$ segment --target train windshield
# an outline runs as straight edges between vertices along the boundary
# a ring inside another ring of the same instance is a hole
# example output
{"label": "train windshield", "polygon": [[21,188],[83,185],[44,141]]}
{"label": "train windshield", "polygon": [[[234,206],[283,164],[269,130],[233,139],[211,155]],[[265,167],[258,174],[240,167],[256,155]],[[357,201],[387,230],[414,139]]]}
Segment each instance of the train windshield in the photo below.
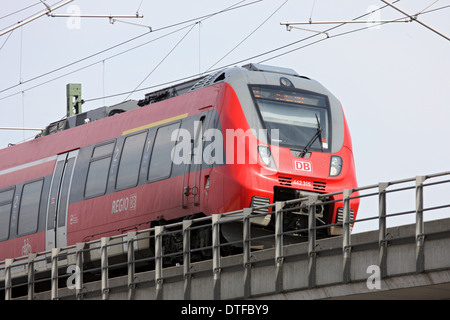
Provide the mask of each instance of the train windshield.
{"label": "train windshield", "polygon": [[329,151],[329,123],[328,100],[326,96],[315,93],[303,91],[291,88],[270,87],[262,86],[252,86],[251,89],[255,101],[272,142],[282,146],[304,150],[306,149],[314,151]]}

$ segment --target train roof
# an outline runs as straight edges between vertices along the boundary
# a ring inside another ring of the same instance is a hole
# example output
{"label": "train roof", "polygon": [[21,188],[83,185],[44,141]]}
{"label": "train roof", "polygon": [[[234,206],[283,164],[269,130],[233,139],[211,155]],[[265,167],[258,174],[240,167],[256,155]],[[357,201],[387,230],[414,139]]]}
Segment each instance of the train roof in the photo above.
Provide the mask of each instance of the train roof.
{"label": "train roof", "polygon": [[[144,98],[140,100],[130,100],[110,106],[105,106],[81,113],[50,123],[36,138],[65,130],[88,123],[151,104],[197,90],[216,83],[224,81],[228,72],[232,72],[236,67],[224,69],[219,71],[162,89],[145,94]],[[241,70],[265,72],[281,74],[308,79],[308,77],[300,76],[294,69],[277,67],[266,65],[250,63],[239,68]]]}
{"label": "train roof", "polygon": [[68,129],[94,121],[108,117],[117,114],[132,110],[139,107],[138,105],[138,101],[134,100],[129,100],[115,105],[109,106],[105,106],[92,110],[77,114],[67,118],[50,123],[37,137],[44,136]]}
{"label": "train roof", "polygon": [[[323,94],[329,97],[331,113],[333,140],[331,152],[335,152],[342,147],[344,132],[344,120],[342,107],[337,99],[324,87],[317,81],[301,76],[291,69],[252,64],[239,67],[234,67],[221,70],[196,79],[189,80],[163,89],[145,94],[142,100],[131,100],[110,106],[105,106],[50,123],[37,137],[47,138],[41,144],[41,139],[35,139],[19,144],[15,147],[0,149],[3,159],[11,159],[0,163],[0,172],[14,166],[19,167],[27,162],[40,161],[52,157],[60,152],[82,147],[95,141],[106,140],[121,134],[130,128],[136,128],[142,125],[139,118],[131,115],[143,107],[159,120],[172,117],[188,111],[189,106],[197,101],[200,96],[211,105],[215,102],[217,91],[214,87],[227,84],[234,91],[240,102],[250,128],[257,130],[263,128],[253,103],[249,85],[255,84],[270,85],[280,85],[281,79],[286,78],[290,79],[296,88]],[[172,108],[166,108],[167,104],[155,105],[155,108],[145,106],[161,101],[176,100],[180,101],[185,93],[187,103],[181,102],[172,104],[178,106],[176,110]],[[104,125],[94,125],[95,121],[105,119]],[[112,116],[123,112],[125,117],[117,116]],[[59,131],[62,135],[55,135]]]}

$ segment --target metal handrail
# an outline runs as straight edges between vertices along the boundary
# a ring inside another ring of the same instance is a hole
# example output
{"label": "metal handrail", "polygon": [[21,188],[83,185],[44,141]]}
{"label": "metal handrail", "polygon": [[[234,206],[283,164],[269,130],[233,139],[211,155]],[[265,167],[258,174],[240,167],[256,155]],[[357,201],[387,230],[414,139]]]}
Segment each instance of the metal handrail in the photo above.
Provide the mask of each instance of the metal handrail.
{"label": "metal handrail", "polygon": [[[0,262],[0,289],[5,290],[5,299],[12,299],[12,290],[25,284],[12,281],[20,276],[27,277],[28,299],[34,299],[35,284],[47,281],[51,284],[51,299],[59,299],[59,280],[70,277],[72,274],[60,274],[61,269],[70,265],[78,267],[81,275],[97,270],[101,273],[102,299],[109,299],[109,270],[127,266],[129,298],[134,298],[135,283],[134,270],[137,263],[154,262],[156,297],[162,300],[162,289],[164,281],[164,260],[177,257],[184,268],[185,298],[190,298],[190,280],[195,271],[191,270],[191,257],[193,253],[209,249],[212,253],[214,284],[214,298],[220,299],[221,263],[221,247],[242,243],[244,276],[244,286],[248,285],[250,270],[253,263],[251,255],[251,242],[272,237],[275,250],[276,282],[276,292],[283,291],[282,268],[285,257],[283,253],[283,238],[294,233],[307,234],[309,268],[308,281],[309,287],[316,287],[315,272],[316,257],[318,252],[316,234],[318,230],[332,226],[337,226],[343,228],[342,245],[343,264],[342,277],[344,283],[350,282],[350,260],[352,245],[351,227],[357,223],[375,220],[379,221],[379,243],[381,276],[386,278],[386,253],[388,241],[386,231],[388,218],[410,214],[416,214],[416,229],[415,240],[417,244],[416,261],[416,272],[424,272],[424,212],[449,208],[450,204],[444,204],[424,207],[423,190],[428,187],[450,183],[450,179],[432,182],[426,181],[434,178],[450,176],[450,171],[434,174],[387,182],[325,194],[321,194],[250,208],[184,221],[89,241],[85,243],[45,251]],[[282,218],[284,212],[305,208],[314,209],[317,199],[325,199],[320,204],[343,203],[343,222],[316,226],[314,210],[309,210],[309,227],[291,231],[283,231]],[[415,190],[415,209],[387,214],[386,206],[387,202],[386,195],[408,190]],[[378,216],[351,219],[349,200],[370,198],[378,197]],[[250,230],[251,218],[272,214],[275,220],[275,232],[269,235],[251,237]],[[241,220],[243,228],[243,240],[222,243],[219,236],[221,225]],[[202,248],[191,248],[190,239],[191,231],[210,226],[212,243]],[[163,252],[163,238],[179,233],[183,240],[183,250],[175,252]],[[147,241],[154,250],[155,255],[143,258],[135,259],[135,247],[141,241]],[[90,269],[84,269],[83,254],[97,255],[97,265]],[[123,254],[128,259],[109,265],[109,258]],[[37,279],[35,269],[49,271],[51,276]],[[83,290],[79,287],[73,292],[77,299],[83,299]],[[251,296],[251,290],[245,286],[244,297]],[[267,213],[252,213],[267,208]],[[416,182],[414,186],[401,186],[412,182]],[[336,195],[343,199],[329,200]],[[393,189],[387,189],[393,186],[401,187]],[[355,192],[370,191],[366,194]],[[286,204],[294,208],[284,208]],[[39,264],[45,268],[35,267]]]}

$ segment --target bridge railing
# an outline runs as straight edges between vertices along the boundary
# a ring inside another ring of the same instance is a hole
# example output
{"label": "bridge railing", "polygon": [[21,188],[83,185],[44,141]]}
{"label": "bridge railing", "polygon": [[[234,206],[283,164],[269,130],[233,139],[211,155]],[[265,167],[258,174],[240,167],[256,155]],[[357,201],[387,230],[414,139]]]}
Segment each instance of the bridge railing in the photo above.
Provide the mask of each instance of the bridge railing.
{"label": "bridge railing", "polygon": [[[51,299],[85,299],[84,285],[93,278],[101,283],[101,299],[109,299],[111,290],[110,280],[117,276],[127,276],[128,299],[133,299],[138,284],[136,274],[141,270],[154,270],[155,299],[163,299],[163,284],[173,276],[165,272],[169,265],[183,265],[184,299],[191,299],[191,283],[193,276],[200,272],[192,267],[201,257],[209,257],[212,261],[213,289],[213,299],[221,299],[222,260],[231,247],[241,247],[242,261],[234,267],[243,269],[243,298],[252,296],[251,275],[255,262],[253,254],[259,248],[258,243],[270,241],[274,249],[274,254],[267,263],[274,263],[275,277],[274,292],[285,291],[283,279],[283,265],[288,257],[284,249],[287,238],[297,237],[307,243],[307,254],[302,254],[308,261],[307,288],[317,287],[316,272],[317,257],[321,252],[318,248],[317,232],[324,228],[342,227],[341,253],[342,257],[341,283],[351,282],[352,229],[358,224],[370,222],[377,224],[378,235],[379,265],[382,278],[387,277],[387,246],[392,239],[387,233],[388,219],[409,215],[415,218],[416,265],[414,270],[419,273],[424,271],[424,246],[425,240],[424,215],[450,208],[449,191],[442,186],[450,186],[450,172],[441,173],[382,183],[329,194],[322,194],[221,214],[165,225],[143,230],[50,250],[0,262],[0,287],[6,300],[20,296],[35,299],[37,285],[51,292]],[[343,220],[332,225],[316,225],[315,208],[318,204],[322,205],[338,202],[343,203]],[[308,223],[306,228],[287,231],[283,229],[283,217],[288,211],[307,209]],[[275,232],[264,234],[251,234],[252,219],[263,217],[269,213],[275,221]],[[239,239],[228,242],[221,237],[221,228],[232,223],[242,225]],[[192,233],[202,229],[205,243],[199,247],[192,247]],[[361,202],[357,220],[351,217],[350,200],[359,198]],[[439,202],[425,206],[424,195],[427,189],[433,189],[427,196]],[[409,198],[394,199],[389,197],[407,192]],[[70,295],[60,296],[63,288],[69,288]],[[371,199],[369,210],[364,208],[365,199]],[[330,200],[332,196],[339,196],[339,200]],[[374,214],[367,212],[378,207]],[[399,205],[392,204],[397,200]],[[397,207],[403,208],[396,212]],[[263,208],[266,212],[260,213]]]}

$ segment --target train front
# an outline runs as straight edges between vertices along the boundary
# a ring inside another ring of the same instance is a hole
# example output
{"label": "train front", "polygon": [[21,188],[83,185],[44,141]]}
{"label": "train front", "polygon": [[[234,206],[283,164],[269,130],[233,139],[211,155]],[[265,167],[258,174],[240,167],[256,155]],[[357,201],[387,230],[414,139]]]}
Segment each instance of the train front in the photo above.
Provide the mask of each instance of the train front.
{"label": "train front", "polygon": [[[240,185],[241,193],[240,197],[243,207],[259,206],[275,202],[307,197],[311,195],[336,192],[357,187],[351,139],[341,104],[329,91],[316,81],[299,76],[294,70],[251,64],[228,73],[226,80],[232,87],[239,101],[239,107],[232,103],[228,103],[228,112],[236,116],[229,116],[228,130],[233,129],[241,134],[235,134],[232,141],[227,133],[227,147],[240,141],[244,143],[248,158],[243,166],[235,156],[230,175]],[[343,220],[343,206],[342,195],[336,195],[319,201],[316,211],[316,225],[334,224]],[[307,228],[308,218],[306,210],[294,210],[284,216],[284,230]],[[274,217],[268,216],[254,221],[262,227],[269,227],[274,224]],[[338,235],[342,233],[342,228],[336,226],[323,229],[324,235]],[[351,199],[350,204],[352,218],[356,217],[360,199]],[[242,109],[244,116],[240,118],[238,107]],[[239,153],[241,147],[234,146],[235,153]]]}

